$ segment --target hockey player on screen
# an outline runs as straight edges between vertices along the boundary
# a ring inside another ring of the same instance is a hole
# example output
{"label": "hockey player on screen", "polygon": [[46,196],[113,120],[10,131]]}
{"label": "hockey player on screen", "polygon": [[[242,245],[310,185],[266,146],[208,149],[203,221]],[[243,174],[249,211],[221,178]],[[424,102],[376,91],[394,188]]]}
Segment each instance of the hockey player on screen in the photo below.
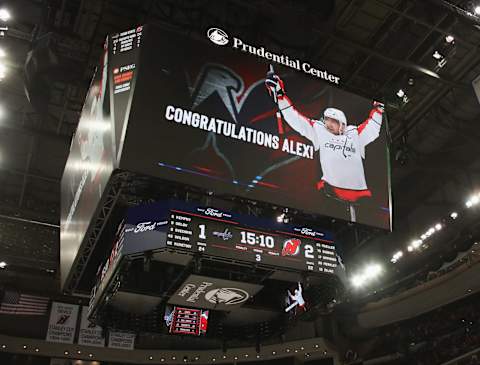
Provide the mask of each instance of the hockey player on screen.
{"label": "hockey player on screen", "polygon": [[295,314],[296,312],[296,308],[298,308],[302,310],[302,311],[306,311],[305,305],[305,301],[303,297],[303,293],[302,286],[300,282],[298,282],[298,287],[294,290],[294,294],[291,293],[290,290],[287,290],[287,307],[285,308],[285,312],[289,312],[291,310],[295,308]]}
{"label": "hockey player on screen", "polygon": [[[362,198],[371,197],[371,193],[367,186],[362,161],[365,157],[365,147],[379,136],[382,122],[383,108],[382,104],[375,102],[366,120],[358,126],[348,125],[344,111],[331,107],[326,108],[323,112],[323,116],[319,121],[306,117],[295,108],[292,102],[286,95],[283,81],[272,70],[267,75],[265,82],[268,91],[278,106],[283,118],[293,129],[312,142],[315,151],[319,151],[319,157],[323,175],[321,179],[316,186],[318,190],[325,190],[334,194],[336,198],[352,204]],[[352,215],[352,221],[356,220]]]}

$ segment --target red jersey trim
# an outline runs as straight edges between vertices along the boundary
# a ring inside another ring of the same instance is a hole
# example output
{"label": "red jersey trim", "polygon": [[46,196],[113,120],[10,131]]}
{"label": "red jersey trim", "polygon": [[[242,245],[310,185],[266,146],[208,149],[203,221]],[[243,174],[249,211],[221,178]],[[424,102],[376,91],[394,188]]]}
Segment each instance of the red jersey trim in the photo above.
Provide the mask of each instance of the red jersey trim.
{"label": "red jersey trim", "polygon": [[[351,202],[355,202],[361,198],[370,197],[372,197],[372,193],[369,189],[361,190],[355,190],[345,189],[334,187],[332,185],[332,189],[335,194],[337,198],[347,201]],[[325,181],[321,180],[317,183],[317,190],[321,190],[324,189],[325,185]]]}

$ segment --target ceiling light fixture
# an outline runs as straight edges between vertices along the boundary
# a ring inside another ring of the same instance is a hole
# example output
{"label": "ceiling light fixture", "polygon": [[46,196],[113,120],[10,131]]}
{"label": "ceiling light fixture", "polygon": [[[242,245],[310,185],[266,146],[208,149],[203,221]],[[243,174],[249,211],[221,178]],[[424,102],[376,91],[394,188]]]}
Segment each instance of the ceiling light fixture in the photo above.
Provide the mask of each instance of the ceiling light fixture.
{"label": "ceiling light fixture", "polygon": [[11,14],[8,10],[4,8],[0,8],[0,19],[1,21],[6,22],[11,19]]}
{"label": "ceiling light fixture", "polygon": [[444,58],[443,55],[441,55],[437,50],[432,54],[434,55],[432,55],[434,59],[439,60]]}
{"label": "ceiling light fixture", "polygon": [[450,44],[455,42],[453,41],[455,40],[453,36],[452,35],[448,35],[445,37],[445,41]]}
{"label": "ceiling light fixture", "polygon": [[405,91],[403,89],[399,89],[396,94],[399,98],[403,98],[405,95]]}

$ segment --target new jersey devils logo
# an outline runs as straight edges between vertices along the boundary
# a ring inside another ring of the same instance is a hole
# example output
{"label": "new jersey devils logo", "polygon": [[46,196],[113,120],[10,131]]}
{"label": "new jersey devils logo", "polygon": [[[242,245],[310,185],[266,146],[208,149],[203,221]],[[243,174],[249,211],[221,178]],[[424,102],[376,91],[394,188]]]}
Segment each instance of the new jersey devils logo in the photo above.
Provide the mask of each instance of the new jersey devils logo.
{"label": "new jersey devils logo", "polygon": [[294,238],[290,239],[289,239],[284,242],[282,252],[282,256],[295,256],[299,253],[300,247],[301,242],[300,239]]}

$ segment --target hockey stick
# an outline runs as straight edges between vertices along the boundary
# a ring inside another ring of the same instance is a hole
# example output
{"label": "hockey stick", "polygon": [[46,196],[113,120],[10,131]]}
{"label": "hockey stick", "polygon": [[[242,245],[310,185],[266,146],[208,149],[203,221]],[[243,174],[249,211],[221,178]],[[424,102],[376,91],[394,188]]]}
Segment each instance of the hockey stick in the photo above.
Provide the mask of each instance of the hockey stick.
{"label": "hockey stick", "polygon": [[[284,134],[284,130],[282,121],[282,117],[278,103],[278,97],[276,91],[277,90],[273,90],[273,95],[274,103],[276,104],[277,108],[276,115],[278,132],[280,136]],[[271,63],[269,66],[269,73],[275,74],[274,73],[273,65]]]}

